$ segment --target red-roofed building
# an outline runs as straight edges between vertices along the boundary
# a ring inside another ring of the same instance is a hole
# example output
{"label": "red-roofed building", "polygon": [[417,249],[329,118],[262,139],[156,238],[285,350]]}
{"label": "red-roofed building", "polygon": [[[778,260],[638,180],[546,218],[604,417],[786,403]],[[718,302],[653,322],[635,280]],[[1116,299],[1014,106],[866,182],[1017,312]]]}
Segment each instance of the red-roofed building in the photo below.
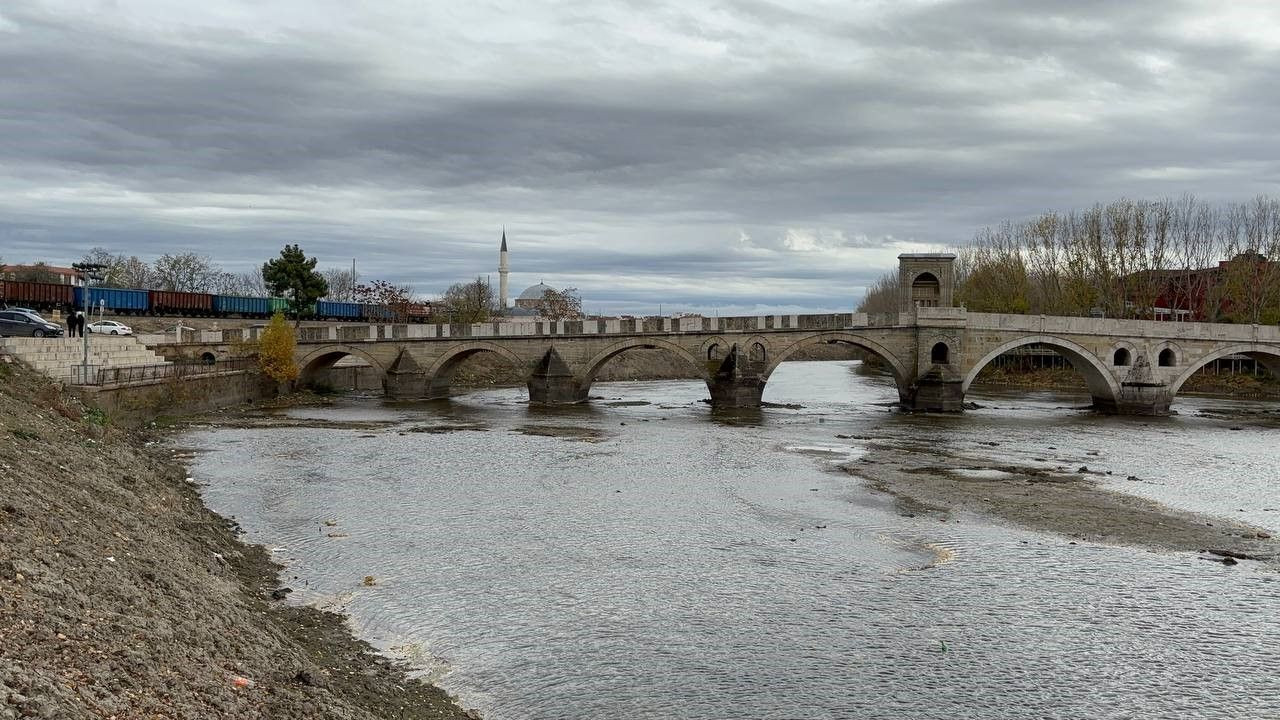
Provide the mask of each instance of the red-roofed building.
{"label": "red-roofed building", "polygon": [[[9,280],[26,280],[78,286],[83,286],[84,282],[82,273],[74,268],[37,264],[31,265],[8,265],[0,266],[0,279]],[[43,278],[36,277],[40,275],[47,275]]]}

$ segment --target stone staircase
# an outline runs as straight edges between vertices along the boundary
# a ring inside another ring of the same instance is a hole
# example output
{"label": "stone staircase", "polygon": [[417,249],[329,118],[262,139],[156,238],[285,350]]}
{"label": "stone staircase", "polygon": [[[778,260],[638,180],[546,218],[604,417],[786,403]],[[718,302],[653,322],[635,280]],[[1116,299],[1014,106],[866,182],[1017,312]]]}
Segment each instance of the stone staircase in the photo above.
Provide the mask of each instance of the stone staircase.
{"label": "stone staircase", "polygon": [[[21,360],[40,372],[62,382],[72,382],[75,370],[83,363],[83,340],[79,338],[51,338],[5,337],[0,339],[0,350]],[[89,365],[98,368],[114,368],[140,366],[167,365],[172,364],[148,348],[137,339],[129,336],[120,337],[94,334],[89,337]]]}

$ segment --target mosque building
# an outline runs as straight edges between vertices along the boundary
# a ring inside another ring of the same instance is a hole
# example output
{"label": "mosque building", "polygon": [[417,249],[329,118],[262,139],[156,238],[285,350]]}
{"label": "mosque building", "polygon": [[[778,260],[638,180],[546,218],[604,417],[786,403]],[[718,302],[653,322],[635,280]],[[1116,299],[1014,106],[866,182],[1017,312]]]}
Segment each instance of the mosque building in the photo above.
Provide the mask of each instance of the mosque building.
{"label": "mosque building", "polygon": [[508,294],[509,256],[505,228],[503,228],[500,247],[499,270],[499,304],[508,317],[519,318],[535,318],[540,316],[542,311],[545,292],[554,288],[541,282],[526,289],[515,299],[514,306],[510,303]]}

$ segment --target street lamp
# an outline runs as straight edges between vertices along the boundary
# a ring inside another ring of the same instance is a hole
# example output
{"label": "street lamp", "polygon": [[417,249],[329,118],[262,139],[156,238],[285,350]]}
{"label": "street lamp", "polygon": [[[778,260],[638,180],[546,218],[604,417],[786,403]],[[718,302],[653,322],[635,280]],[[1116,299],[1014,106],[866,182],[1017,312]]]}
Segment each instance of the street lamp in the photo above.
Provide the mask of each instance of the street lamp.
{"label": "street lamp", "polygon": [[[106,265],[95,263],[74,263],[72,268],[81,272],[84,278],[83,305],[86,322],[91,317],[90,308],[90,289],[92,280],[101,280],[102,276],[97,273],[106,268]],[[89,335],[85,327],[81,327],[82,345],[83,351],[81,373],[81,383],[88,383],[88,375]]]}

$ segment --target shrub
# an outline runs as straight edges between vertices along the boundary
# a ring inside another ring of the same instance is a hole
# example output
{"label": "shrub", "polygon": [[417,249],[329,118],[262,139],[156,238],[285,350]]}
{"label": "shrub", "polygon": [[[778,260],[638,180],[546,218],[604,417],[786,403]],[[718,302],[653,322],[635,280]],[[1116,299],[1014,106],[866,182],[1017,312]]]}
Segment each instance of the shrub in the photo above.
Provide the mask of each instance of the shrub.
{"label": "shrub", "polygon": [[260,336],[258,357],[260,367],[265,375],[275,381],[281,383],[295,380],[299,374],[299,369],[294,361],[295,341],[294,331],[289,327],[282,313],[276,312]]}

